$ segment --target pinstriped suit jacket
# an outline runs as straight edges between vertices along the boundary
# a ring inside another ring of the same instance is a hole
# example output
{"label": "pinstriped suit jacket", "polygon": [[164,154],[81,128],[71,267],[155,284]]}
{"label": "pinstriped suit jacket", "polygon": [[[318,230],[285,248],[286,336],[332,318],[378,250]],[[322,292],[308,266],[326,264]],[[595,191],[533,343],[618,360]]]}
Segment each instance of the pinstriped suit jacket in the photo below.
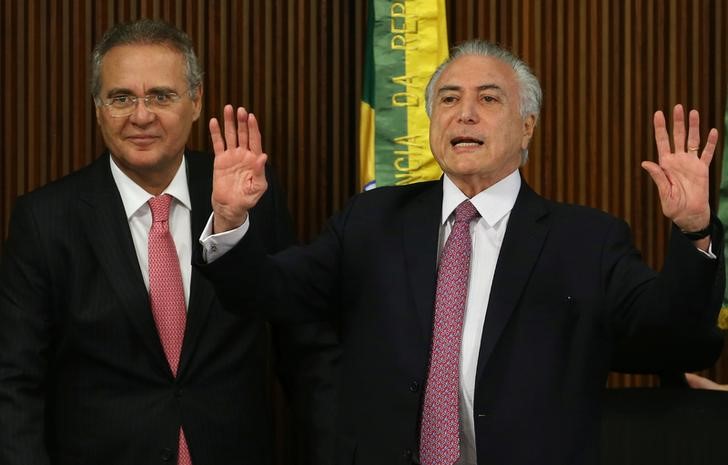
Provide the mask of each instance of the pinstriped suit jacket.
{"label": "pinstriped suit jacket", "polygon": [[[0,463],[9,465],[74,464],[136,464],[175,463],[178,429],[183,423],[194,465],[268,464],[272,455],[268,376],[269,331],[261,319],[224,310],[209,282],[193,269],[188,319],[177,379],[171,374],[156,331],[119,193],[112,179],[107,153],[85,168],[18,199],[13,214],[0,268]],[[251,214],[252,221],[261,229],[268,250],[275,251],[292,242],[290,223],[277,182],[269,176],[271,188]],[[212,158],[202,153],[186,152],[191,208],[193,249],[199,247],[197,239],[210,213]],[[235,302],[230,306],[243,307],[245,302]]]}

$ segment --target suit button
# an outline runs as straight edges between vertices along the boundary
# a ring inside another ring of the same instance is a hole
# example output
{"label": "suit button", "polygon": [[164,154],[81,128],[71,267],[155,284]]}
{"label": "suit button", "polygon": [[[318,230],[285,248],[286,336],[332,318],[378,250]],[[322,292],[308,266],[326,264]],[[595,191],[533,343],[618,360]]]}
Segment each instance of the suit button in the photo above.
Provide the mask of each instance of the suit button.
{"label": "suit button", "polygon": [[175,390],[174,395],[177,398],[181,398],[183,394],[183,389],[181,388],[179,388]]}
{"label": "suit button", "polygon": [[174,457],[174,452],[172,449],[168,448],[163,448],[160,453],[161,458],[164,462],[168,462],[172,460]]}
{"label": "suit button", "polygon": [[409,463],[411,463],[413,454],[411,449],[405,449],[403,453],[403,456],[405,460]]}
{"label": "suit button", "polygon": [[414,393],[419,391],[420,386],[418,382],[417,381],[413,381],[409,386],[409,391]]}

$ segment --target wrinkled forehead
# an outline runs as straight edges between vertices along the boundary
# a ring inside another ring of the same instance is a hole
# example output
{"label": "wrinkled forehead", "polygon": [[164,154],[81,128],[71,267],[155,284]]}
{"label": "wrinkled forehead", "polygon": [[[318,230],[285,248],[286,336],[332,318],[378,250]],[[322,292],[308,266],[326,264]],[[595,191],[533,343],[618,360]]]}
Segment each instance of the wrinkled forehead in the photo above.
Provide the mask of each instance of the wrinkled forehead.
{"label": "wrinkled forehead", "polygon": [[444,87],[456,86],[466,88],[481,88],[487,86],[496,86],[507,92],[517,90],[517,77],[514,69],[507,63],[500,59],[491,56],[469,55],[463,55],[453,60],[446,65],[435,85],[435,91],[437,92]]}
{"label": "wrinkled forehead", "polygon": [[106,53],[101,61],[100,72],[101,87],[105,89],[119,87],[133,89],[142,89],[160,87],[173,89],[186,86],[186,75],[184,54],[173,48],[162,44],[125,44],[113,47]]}

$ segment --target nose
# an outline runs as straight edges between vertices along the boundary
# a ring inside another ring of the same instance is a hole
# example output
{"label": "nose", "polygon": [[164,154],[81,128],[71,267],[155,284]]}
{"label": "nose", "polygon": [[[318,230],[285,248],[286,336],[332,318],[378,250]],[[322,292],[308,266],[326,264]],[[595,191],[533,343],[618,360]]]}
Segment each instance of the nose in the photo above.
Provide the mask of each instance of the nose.
{"label": "nose", "polygon": [[459,121],[464,124],[474,124],[478,122],[479,118],[478,114],[477,103],[472,101],[469,99],[463,99],[460,106]]}
{"label": "nose", "polygon": [[156,114],[148,109],[146,100],[140,97],[135,103],[133,113],[129,116],[130,120],[133,124],[142,125],[146,125],[152,122],[156,119]]}

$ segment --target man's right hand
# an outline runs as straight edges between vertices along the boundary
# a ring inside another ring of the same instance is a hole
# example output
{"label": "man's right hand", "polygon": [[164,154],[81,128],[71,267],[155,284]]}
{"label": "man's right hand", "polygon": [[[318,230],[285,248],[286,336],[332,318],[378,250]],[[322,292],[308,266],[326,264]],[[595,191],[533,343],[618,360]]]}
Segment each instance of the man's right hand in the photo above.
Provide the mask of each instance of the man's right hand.
{"label": "man's right hand", "polygon": [[224,110],[224,138],[217,118],[210,119],[209,127],[214,151],[213,189],[211,198],[214,217],[213,222],[213,233],[221,233],[235,228],[243,224],[247,218],[248,211],[256,204],[267,188],[267,182],[265,176],[265,164],[268,156],[262,152],[261,137],[256,118],[240,106],[234,115],[232,105],[225,105]]}

